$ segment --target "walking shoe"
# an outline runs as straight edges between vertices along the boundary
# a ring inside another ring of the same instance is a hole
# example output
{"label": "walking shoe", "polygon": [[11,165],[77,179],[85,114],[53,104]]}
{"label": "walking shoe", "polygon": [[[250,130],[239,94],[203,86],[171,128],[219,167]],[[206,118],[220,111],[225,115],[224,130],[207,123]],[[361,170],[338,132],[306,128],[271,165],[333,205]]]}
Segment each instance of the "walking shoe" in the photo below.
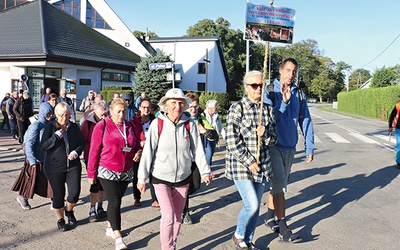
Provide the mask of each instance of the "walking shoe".
{"label": "walking shoe", "polygon": [[67,216],[68,220],[68,224],[72,226],[76,224],[77,221],[74,215],[74,211],[73,210],[69,211],[68,212],[65,208],[65,216]]}
{"label": "walking shoe", "polygon": [[122,238],[123,237],[116,239],[115,248],[116,250],[120,250],[127,249],[127,247]]}
{"label": "walking shoe", "polygon": [[249,249],[244,239],[237,239],[234,234],[232,237],[232,239],[235,245],[237,250],[249,250]]}
{"label": "walking shoe", "polygon": [[142,206],[141,205],[141,203],[139,199],[134,199],[134,201],[133,205],[136,207]]}
{"label": "walking shoe", "polygon": [[14,140],[19,140],[19,138],[15,135],[10,138]]}
{"label": "walking shoe", "polygon": [[193,223],[189,214],[190,213],[186,213],[183,217],[183,224],[184,224],[188,225],[193,224]]}
{"label": "walking shoe", "polygon": [[160,206],[157,200],[156,200],[152,202],[151,207],[157,208],[161,207]]}
{"label": "walking shoe", "polygon": [[90,211],[89,214],[89,222],[97,222],[98,220],[98,219],[97,215],[95,211]]}
{"label": "walking shoe", "polygon": [[113,231],[111,227],[107,227],[106,230],[106,234],[105,232],[106,236],[112,237],[111,238],[115,239],[115,236]]}
{"label": "walking shoe", "polygon": [[31,207],[28,202],[27,198],[23,197],[24,196],[19,195],[16,199],[21,206],[24,210],[30,210],[31,208]]}
{"label": "walking shoe", "polygon": [[104,218],[108,217],[107,216],[107,212],[103,210],[105,209],[102,208],[98,208],[97,211],[98,217],[103,219]]}
{"label": "walking shoe", "polygon": [[397,163],[397,164],[396,168],[399,169],[400,169],[400,163]]}
{"label": "walking shoe", "polygon": [[58,220],[57,223],[58,230],[63,232],[66,231],[67,231],[67,229],[64,218],[62,218]]}

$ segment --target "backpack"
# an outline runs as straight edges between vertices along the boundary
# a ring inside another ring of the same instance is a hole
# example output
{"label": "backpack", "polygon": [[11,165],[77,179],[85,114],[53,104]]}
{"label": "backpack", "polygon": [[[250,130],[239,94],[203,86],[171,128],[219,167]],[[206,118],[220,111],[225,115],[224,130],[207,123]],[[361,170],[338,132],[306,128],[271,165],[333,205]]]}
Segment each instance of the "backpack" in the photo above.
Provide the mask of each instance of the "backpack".
{"label": "backpack", "polygon": [[397,110],[396,116],[394,118],[392,125],[392,127],[396,128],[399,118],[400,114],[400,103],[397,103],[395,107],[396,107],[396,112]]}
{"label": "backpack", "polygon": [[[158,117],[157,119],[158,121],[158,138],[160,138],[161,133],[163,129],[163,126],[164,120]],[[184,124],[189,135],[190,135],[190,120],[186,120],[184,123]]]}

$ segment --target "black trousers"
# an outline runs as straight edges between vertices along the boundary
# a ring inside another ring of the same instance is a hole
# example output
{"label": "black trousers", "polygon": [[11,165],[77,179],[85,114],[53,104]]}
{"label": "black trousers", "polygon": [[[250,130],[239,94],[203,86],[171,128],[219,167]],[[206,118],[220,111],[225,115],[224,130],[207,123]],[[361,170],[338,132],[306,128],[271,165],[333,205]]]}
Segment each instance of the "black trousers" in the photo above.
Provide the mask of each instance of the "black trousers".
{"label": "black trousers", "polygon": [[186,199],[186,203],[183,212],[185,215],[189,210],[189,195],[193,194],[194,193],[200,188],[201,182],[201,177],[198,169],[195,162],[192,162],[192,181],[189,185],[189,188]]}
{"label": "black trousers", "polygon": [[122,198],[124,195],[128,185],[130,181],[113,181],[99,178],[101,184],[107,197],[108,202],[107,211],[107,216],[108,220],[111,225],[113,231],[117,230],[121,230],[121,208]]}
{"label": "black trousers", "polygon": [[46,171],[45,174],[51,186],[53,193],[53,208],[57,209],[64,207],[64,200],[66,189],[65,184],[67,184],[68,192],[67,200],[69,203],[76,204],[79,199],[81,188],[81,167],[71,167],[68,172],[50,172],[50,173]]}
{"label": "black trousers", "polygon": [[134,176],[133,179],[133,195],[134,199],[140,200],[141,198],[141,194],[138,188],[137,187],[138,177],[137,179],[139,164],[139,162],[134,162],[133,165]]}

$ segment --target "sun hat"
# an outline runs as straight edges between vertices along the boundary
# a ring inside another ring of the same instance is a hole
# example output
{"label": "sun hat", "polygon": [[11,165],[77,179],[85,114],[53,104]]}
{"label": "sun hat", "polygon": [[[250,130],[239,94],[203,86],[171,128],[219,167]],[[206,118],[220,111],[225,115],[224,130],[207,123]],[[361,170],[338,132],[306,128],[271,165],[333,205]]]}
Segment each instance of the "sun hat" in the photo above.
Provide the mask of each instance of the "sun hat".
{"label": "sun hat", "polygon": [[183,99],[185,102],[185,104],[183,108],[184,110],[188,109],[192,102],[191,98],[185,96],[182,90],[178,88],[172,88],[166,92],[165,96],[161,98],[158,104],[158,107],[159,105],[161,111],[166,111],[167,109],[165,106],[167,100],[170,99]]}
{"label": "sun hat", "polygon": [[130,92],[127,92],[123,93],[123,94],[121,98],[124,100],[132,101],[133,99],[132,94]]}

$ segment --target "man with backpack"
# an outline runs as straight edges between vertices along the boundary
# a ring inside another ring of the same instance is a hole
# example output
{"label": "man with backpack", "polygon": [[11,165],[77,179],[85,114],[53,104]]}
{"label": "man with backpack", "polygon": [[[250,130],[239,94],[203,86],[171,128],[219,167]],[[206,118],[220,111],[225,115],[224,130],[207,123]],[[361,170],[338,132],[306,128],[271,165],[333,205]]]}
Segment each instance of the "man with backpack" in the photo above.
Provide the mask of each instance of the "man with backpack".
{"label": "man with backpack", "polygon": [[[272,169],[271,186],[268,201],[268,208],[265,223],[272,231],[279,232],[279,237],[281,241],[290,243],[300,240],[299,236],[293,233],[287,226],[285,216],[286,203],[284,194],[287,192],[287,185],[296,150],[296,146],[298,142],[298,135],[297,128],[299,125],[305,140],[305,147],[306,163],[310,163],[313,159],[314,151],[314,133],[312,121],[304,93],[297,87],[293,81],[298,68],[298,64],[296,60],[292,58],[286,58],[283,62],[279,69],[280,77],[273,82],[273,89],[268,86],[266,88],[264,101],[273,107],[276,123],[276,130],[278,137],[278,143],[274,146],[270,147],[270,152],[272,164]],[[275,213],[278,220],[275,220]]]}
{"label": "man with backpack", "polygon": [[[400,113],[400,102],[398,102],[393,109],[389,118],[388,124],[389,126],[389,134],[391,134],[393,130],[393,126],[395,128],[396,140],[396,155],[395,160],[397,164],[397,169],[400,169],[400,124],[398,121]],[[400,98],[400,94],[398,94],[399,99]]]}

